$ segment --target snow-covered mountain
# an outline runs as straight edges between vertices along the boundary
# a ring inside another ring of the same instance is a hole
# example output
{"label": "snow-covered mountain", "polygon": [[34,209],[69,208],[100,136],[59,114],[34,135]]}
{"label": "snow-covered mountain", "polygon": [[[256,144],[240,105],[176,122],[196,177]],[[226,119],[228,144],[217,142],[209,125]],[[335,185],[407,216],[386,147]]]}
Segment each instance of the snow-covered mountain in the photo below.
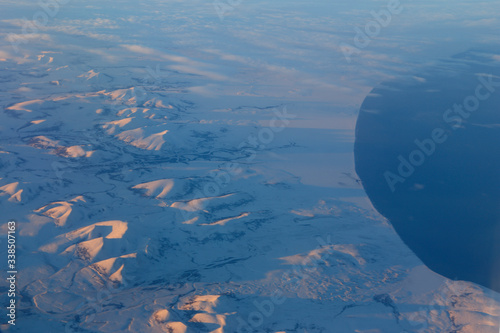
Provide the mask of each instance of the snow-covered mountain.
{"label": "snow-covered mountain", "polygon": [[[428,270],[400,240],[388,222],[373,209],[352,170],[355,111],[375,80],[397,71],[398,64],[389,61],[383,76],[364,77],[365,67],[351,77],[330,78],[335,71],[329,58],[319,55],[334,49],[335,42],[320,43],[333,33],[338,38],[338,23],[301,3],[271,5],[261,14],[263,2],[234,4],[221,20],[212,4],[154,1],[138,4],[130,2],[59,2],[57,13],[31,31],[23,34],[23,15],[45,12],[41,5],[29,1],[3,4],[1,62],[0,164],[1,258],[7,258],[7,220],[17,220],[17,309],[15,327],[2,315],[1,332],[274,332],[366,332],[499,332],[500,295],[471,283],[448,280]],[[2,307],[9,302],[7,284],[0,285]],[[286,22],[296,23],[297,35],[292,38]],[[337,62],[344,61],[337,50]],[[330,6],[320,2],[319,9]]]}

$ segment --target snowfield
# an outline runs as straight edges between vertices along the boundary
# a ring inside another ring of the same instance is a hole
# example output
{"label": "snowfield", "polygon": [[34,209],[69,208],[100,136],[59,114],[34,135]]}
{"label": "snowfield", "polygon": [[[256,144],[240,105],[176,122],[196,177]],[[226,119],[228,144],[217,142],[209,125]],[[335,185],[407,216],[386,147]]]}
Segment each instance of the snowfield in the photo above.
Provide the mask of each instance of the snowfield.
{"label": "snowfield", "polygon": [[[7,259],[7,220],[17,220],[17,325],[9,325],[2,310],[1,332],[156,332],[383,333],[424,332],[499,333],[500,295],[469,282],[448,280],[427,269],[399,238],[389,223],[374,210],[356,176],[353,163],[354,128],[358,106],[377,81],[419,68],[415,58],[425,62],[447,54],[429,41],[401,42],[416,51],[393,57],[381,54],[386,46],[394,52],[400,37],[418,25],[418,37],[427,32],[418,19],[426,13],[416,9],[413,23],[408,22],[410,7],[387,28],[387,34],[355,61],[347,64],[337,44],[352,37],[346,24],[364,20],[364,14],[347,4],[289,2],[243,1],[227,10],[221,20],[211,1],[59,1],[57,13],[23,34],[23,18],[45,12],[36,1],[5,1],[0,12],[0,92],[2,107],[0,122],[0,254]],[[0,305],[8,304],[6,279],[0,285]],[[361,1],[368,14],[374,3]],[[475,10],[482,20],[491,14]],[[435,3],[435,11],[448,5]],[[460,1],[466,9],[475,5]]]}

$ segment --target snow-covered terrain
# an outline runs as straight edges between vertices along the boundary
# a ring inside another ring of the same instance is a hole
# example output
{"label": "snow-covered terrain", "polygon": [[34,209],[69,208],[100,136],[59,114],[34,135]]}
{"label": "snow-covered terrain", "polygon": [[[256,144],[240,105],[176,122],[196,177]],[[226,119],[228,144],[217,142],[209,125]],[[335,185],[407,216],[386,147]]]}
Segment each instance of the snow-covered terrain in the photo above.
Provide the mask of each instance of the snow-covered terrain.
{"label": "snow-covered terrain", "polygon": [[[499,3],[486,1],[491,11],[462,0],[457,4],[423,2],[422,8],[408,5],[375,42],[349,63],[337,45],[352,42],[355,27],[370,18],[370,11],[385,8],[386,1],[361,1],[359,5],[299,2],[236,1],[222,13],[214,3],[198,1],[63,1],[52,7],[50,16],[37,1],[3,1],[0,12],[0,74],[2,111],[0,115],[0,257],[7,260],[7,220],[17,220],[17,309],[15,326],[7,324],[8,318],[2,311],[1,332],[240,332],[307,333],[500,332],[500,295],[471,283],[447,280],[426,268],[398,237],[389,223],[373,209],[353,169],[354,128],[357,111],[366,94],[381,80],[411,71],[437,58],[455,53],[476,43],[500,43],[497,35]],[[430,38],[423,17],[454,31],[454,36],[440,30]],[[8,286],[2,277],[0,304],[6,308]],[[469,39],[464,43],[459,26],[468,26]],[[457,5],[450,17],[439,13]],[[414,40],[406,40],[409,31],[415,31]],[[39,20],[28,27],[25,18]],[[447,40],[447,50],[435,46]]]}

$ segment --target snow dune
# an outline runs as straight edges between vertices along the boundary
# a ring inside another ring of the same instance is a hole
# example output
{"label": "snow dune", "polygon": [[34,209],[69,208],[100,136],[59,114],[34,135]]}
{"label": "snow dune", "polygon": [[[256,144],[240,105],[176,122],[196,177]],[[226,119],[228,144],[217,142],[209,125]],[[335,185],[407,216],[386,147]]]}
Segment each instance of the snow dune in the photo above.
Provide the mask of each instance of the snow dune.
{"label": "snow dune", "polygon": [[58,252],[60,248],[69,243],[77,243],[70,246],[62,252],[66,254],[75,251],[84,251],[88,250],[92,258],[94,258],[104,244],[104,239],[122,239],[128,228],[128,223],[118,220],[95,223],[61,235],[57,236],[55,241],[45,245],[40,248],[40,251],[50,253],[54,253]]}
{"label": "snow dune", "polygon": [[131,145],[141,149],[159,151],[165,142],[163,138],[164,135],[167,134],[168,130],[164,130],[164,131],[147,136],[144,134],[144,130],[141,128],[137,128],[137,129],[125,131],[117,135],[119,139]]}
{"label": "snow dune", "polygon": [[246,217],[250,215],[250,213],[242,213],[240,215],[223,219],[219,220],[215,222],[209,223],[204,223],[199,225],[214,226],[216,225],[223,226],[229,222],[233,221]]}
{"label": "snow dune", "polygon": [[106,129],[108,134],[110,135],[114,134],[116,129],[119,128],[121,128],[125,126],[130,123],[133,119],[134,118],[126,118],[118,120],[117,120],[105,123],[103,126],[104,129]]}
{"label": "snow dune", "polygon": [[17,103],[11,106],[6,108],[8,110],[23,111],[27,112],[31,112],[35,109],[30,106],[35,105],[37,105],[35,104],[41,105],[44,101],[40,99],[35,99],[37,100],[32,100],[19,103]]}
{"label": "snow dune", "polygon": [[155,196],[155,198],[160,199],[165,198],[170,192],[174,186],[174,179],[162,179],[154,181],[137,185],[131,188],[135,189],[146,190],[145,195],[148,196]]}
{"label": "snow dune", "polygon": [[239,193],[232,193],[224,195],[211,197],[204,197],[186,201],[180,201],[172,203],[169,207],[175,208],[189,212],[200,211],[208,209],[217,210],[230,207],[237,206],[245,202],[251,201],[253,199],[249,194],[237,192]]}
{"label": "snow dune", "polygon": [[8,200],[10,202],[14,202],[16,203],[21,202],[22,198],[23,189],[18,190],[19,182],[14,182],[0,187],[0,196],[8,195],[10,196]]}
{"label": "snow dune", "polygon": [[124,255],[118,257],[114,257],[97,262],[90,266],[92,268],[99,272],[100,274],[104,275],[114,282],[122,282],[122,273],[128,258],[129,259],[135,259],[137,256],[135,252],[130,254]]}
{"label": "snow dune", "polygon": [[59,226],[64,226],[72,212],[72,208],[73,204],[80,201],[85,202],[85,200],[82,196],[78,196],[68,201],[60,201],[51,203],[36,210],[33,212],[38,213],[53,219],[55,224]]}
{"label": "snow dune", "polygon": [[55,154],[59,156],[70,158],[89,157],[92,155],[92,151],[85,151],[82,147],[77,145],[71,146],[64,146],[59,144],[60,141],[54,140],[49,138],[45,136],[37,136],[30,139],[29,145],[35,148],[42,149],[47,149],[50,153]]}

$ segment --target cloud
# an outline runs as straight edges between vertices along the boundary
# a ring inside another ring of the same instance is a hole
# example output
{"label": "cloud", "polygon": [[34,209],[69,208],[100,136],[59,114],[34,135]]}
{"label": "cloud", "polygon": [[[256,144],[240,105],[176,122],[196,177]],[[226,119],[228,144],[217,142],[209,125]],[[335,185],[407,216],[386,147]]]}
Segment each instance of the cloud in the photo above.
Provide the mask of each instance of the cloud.
{"label": "cloud", "polygon": [[161,59],[174,62],[192,65],[192,66],[196,66],[205,65],[205,64],[192,60],[186,57],[168,54],[161,52],[151,48],[139,45],[125,44],[120,45],[127,50],[131,52],[147,55],[155,56]]}
{"label": "cloud", "polygon": [[227,76],[223,75],[213,72],[208,71],[193,67],[194,66],[180,65],[171,65],[173,66],[169,66],[169,68],[177,71],[192,74],[203,76],[211,79],[221,81],[225,81],[230,80]]}
{"label": "cloud", "polygon": [[114,21],[107,19],[99,18],[95,18],[97,19],[79,20],[78,19],[72,20],[65,20],[61,22],[64,23],[62,24],[75,26],[76,25],[88,28],[89,27],[101,28],[110,29],[118,29],[119,27]]}
{"label": "cloud", "polygon": [[484,18],[486,19],[473,20],[469,20],[464,22],[466,27],[467,26],[471,27],[474,26],[489,26],[496,25],[498,24],[498,20],[495,18]]}
{"label": "cloud", "polygon": [[156,55],[158,52],[155,50],[154,49],[138,45],[131,45],[125,44],[121,46],[129,51],[142,54],[151,55]]}
{"label": "cloud", "polygon": [[51,39],[50,35],[46,34],[35,33],[25,34],[20,34],[10,33],[6,36],[5,40],[12,43],[14,42],[21,41],[41,41],[39,40],[47,41],[51,41]]}

